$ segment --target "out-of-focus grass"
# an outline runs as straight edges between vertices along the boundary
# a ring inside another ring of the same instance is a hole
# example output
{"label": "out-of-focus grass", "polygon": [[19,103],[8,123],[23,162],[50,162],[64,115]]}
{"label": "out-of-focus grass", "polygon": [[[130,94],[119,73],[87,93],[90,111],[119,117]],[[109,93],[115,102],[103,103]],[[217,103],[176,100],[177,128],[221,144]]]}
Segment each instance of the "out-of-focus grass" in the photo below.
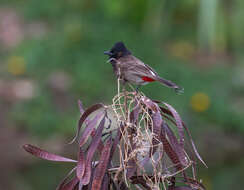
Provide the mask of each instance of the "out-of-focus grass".
{"label": "out-of-focus grass", "polygon": [[[54,106],[50,97],[50,89],[47,88],[48,84],[48,78],[54,71],[65,71],[72,79],[72,84],[70,88],[66,93],[73,96],[74,105],[76,100],[80,97],[86,105],[90,104],[95,101],[109,101],[112,96],[116,91],[116,82],[112,73],[112,69],[110,64],[106,62],[107,57],[103,55],[103,51],[108,49],[117,41],[123,40],[132,51],[137,56],[156,69],[160,75],[177,83],[185,88],[185,93],[181,96],[177,95],[171,90],[160,86],[160,84],[149,84],[141,89],[148,95],[156,98],[163,98],[179,108],[183,113],[190,114],[195,111],[191,106],[191,100],[195,93],[201,92],[207,95],[211,103],[205,113],[200,114],[195,118],[202,117],[208,122],[215,122],[220,125],[243,131],[243,126],[244,120],[238,112],[231,110],[232,93],[232,73],[233,67],[230,65],[217,64],[208,68],[203,68],[199,66],[192,60],[185,60],[172,58],[178,52],[169,52],[173,55],[169,56],[169,53],[164,47],[163,41],[158,41],[147,32],[142,31],[138,33],[131,25],[125,25],[120,28],[120,24],[113,21],[102,20],[95,22],[102,16],[99,14],[85,17],[77,15],[72,19],[68,16],[63,16],[63,20],[51,25],[49,33],[40,39],[34,39],[25,41],[13,52],[8,56],[22,56],[26,61],[26,71],[25,76],[30,77],[37,82],[40,87],[38,96],[29,102],[25,102],[21,105],[17,105],[18,109],[15,115],[19,122],[23,122],[23,125],[36,132],[45,131],[49,134],[54,129],[60,127],[60,118],[67,118],[67,122],[61,122],[68,125],[67,130],[72,132],[74,123],[68,123],[77,117],[77,111],[75,106],[71,108],[69,116],[64,117],[55,111]],[[42,124],[48,123],[52,129],[46,131]],[[181,47],[178,47],[179,52]],[[22,113],[19,114],[20,109]]]}

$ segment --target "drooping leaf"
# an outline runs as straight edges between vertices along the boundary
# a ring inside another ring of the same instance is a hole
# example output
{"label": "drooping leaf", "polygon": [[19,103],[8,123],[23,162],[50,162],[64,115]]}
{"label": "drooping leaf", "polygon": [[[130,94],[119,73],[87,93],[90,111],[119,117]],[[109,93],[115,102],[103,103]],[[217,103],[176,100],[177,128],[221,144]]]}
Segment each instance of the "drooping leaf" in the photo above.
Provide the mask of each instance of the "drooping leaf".
{"label": "drooping leaf", "polygon": [[187,186],[169,186],[167,190],[193,190],[191,187]]}
{"label": "drooping leaf", "polygon": [[174,151],[177,155],[179,159],[179,160],[183,166],[187,166],[189,164],[183,148],[180,146],[176,137],[171,129],[167,124],[167,123],[164,122],[163,126],[164,126],[165,131],[169,141]]}
{"label": "drooping leaf", "polygon": [[[186,131],[189,138],[194,152],[196,157],[200,160],[205,167],[208,168],[208,167],[201,157],[197,150],[196,146],[194,142],[190,132],[189,130],[183,121],[182,120],[182,124],[185,130]],[[169,117],[165,115],[163,116],[165,117],[174,124],[176,125],[175,121],[173,120]],[[170,114],[168,114],[168,115],[172,116],[171,112],[168,110]],[[163,110],[163,112],[167,114],[167,112],[167,111],[164,112]],[[165,110],[167,110],[166,108]]]}
{"label": "drooping leaf", "polygon": [[[137,168],[137,167],[136,163],[135,158],[130,158],[127,163],[127,170],[126,174],[127,178],[129,178],[130,179],[134,174]],[[130,151],[128,154],[130,155]]]}
{"label": "drooping leaf", "polygon": [[59,190],[74,190],[77,185],[78,185],[79,181],[79,180],[76,176],[67,183],[62,186]]}
{"label": "drooping leaf", "polygon": [[78,156],[78,160],[76,173],[77,177],[79,180],[83,177],[85,170],[85,163],[86,163],[85,159],[85,155],[82,149],[82,148],[81,146],[79,152]]}
{"label": "drooping leaf", "polygon": [[181,181],[188,185],[193,189],[206,190],[206,189],[203,184],[196,180],[191,178],[186,178],[188,179],[184,179],[184,181]]}
{"label": "drooping leaf", "polygon": [[145,189],[150,190],[152,189],[147,183],[145,179],[141,176],[132,176],[130,179],[132,184],[138,184],[142,185]]}
{"label": "drooping leaf", "polygon": [[39,148],[35,146],[29,144],[25,144],[24,146],[23,144],[23,147],[26,151],[35,156],[43,159],[51,161],[64,162],[77,162],[76,160],[68,159],[70,158],[65,158],[65,157],[54,154],[47,151]]}
{"label": "drooping leaf", "polygon": [[100,112],[91,120],[89,122],[83,132],[80,138],[79,146],[81,147],[82,146],[86,143],[91,134],[93,130],[96,126],[97,123],[99,119],[101,119],[104,114],[105,114],[103,110],[102,112]]}
{"label": "drooping leaf", "polygon": [[170,105],[166,103],[163,104],[169,109],[173,116],[176,122],[176,125],[178,129],[179,135],[179,143],[182,148],[184,147],[184,130],[181,118],[174,108]]}
{"label": "drooping leaf", "polygon": [[150,148],[150,153],[149,153],[151,157],[154,153],[155,153],[158,147],[157,145],[160,143],[160,139],[161,131],[162,127],[161,126],[163,121],[161,115],[159,111],[158,111],[152,114],[153,127],[152,128],[153,137],[152,140],[152,148]]}
{"label": "drooping leaf", "polygon": [[[100,155],[101,155],[102,151],[104,147],[102,139],[101,139],[99,143],[98,148],[97,148]],[[93,139],[96,133],[96,129],[93,129],[92,133],[91,134],[92,138],[93,136]]]}
{"label": "drooping leaf", "polygon": [[192,138],[191,134],[189,130],[183,122],[183,125],[187,133],[189,138],[194,152],[196,156],[202,163],[207,169],[208,167],[206,163],[205,163],[198,152],[194,142]]}
{"label": "drooping leaf", "polygon": [[101,190],[108,190],[109,188],[110,183],[109,185],[109,183],[110,179],[108,175],[108,174],[105,173],[104,179],[102,185]]}
{"label": "drooping leaf", "polygon": [[87,154],[87,158],[86,163],[85,172],[81,180],[82,184],[86,185],[90,182],[91,172],[91,167],[92,161],[95,151],[96,151],[99,144],[102,136],[102,132],[104,128],[105,120],[105,116],[104,116],[99,125],[97,129],[97,130],[96,134],[92,140],[92,141],[89,147]]}
{"label": "drooping leaf", "polygon": [[124,181],[120,181],[119,186],[119,190],[130,190],[127,186],[125,182]]}
{"label": "drooping leaf", "polygon": [[130,146],[128,146],[127,154],[128,154],[130,158],[129,159],[126,165],[126,174],[127,178],[129,178],[134,175],[135,172],[137,168],[136,161],[137,161],[137,157],[132,155],[131,153],[136,149],[136,145],[134,141],[133,140],[133,132],[132,128],[127,128],[127,131],[129,135],[127,136],[129,136],[128,141],[130,142]]}
{"label": "drooping leaf", "polygon": [[81,116],[84,112],[85,112],[83,106],[83,105],[81,101],[82,100],[78,100],[78,104]]}
{"label": "drooping leaf", "polygon": [[140,103],[136,100],[135,104],[136,104],[132,111],[130,113],[130,121],[132,124],[136,124],[137,123],[140,111],[141,110]]}
{"label": "drooping leaf", "polygon": [[150,109],[154,112],[160,111],[157,109],[159,109],[157,105],[157,103],[156,105],[153,101],[146,97],[142,97],[141,99],[144,104]]}
{"label": "drooping leaf", "polygon": [[110,160],[111,160],[114,153],[118,144],[119,143],[123,132],[125,127],[124,126],[121,122],[119,129],[118,127],[117,131],[116,136],[113,142],[113,145],[112,146]]}
{"label": "drooping leaf", "polygon": [[76,170],[76,167],[74,167],[65,177],[61,182],[56,189],[57,190],[61,190],[63,187],[67,182],[72,173]]}
{"label": "drooping leaf", "polygon": [[162,143],[163,143],[163,146],[166,153],[172,162],[173,163],[174,163],[177,170],[181,170],[182,168],[182,166],[178,157],[178,155],[177,155],[168,141],[165,134],[164,129],[162,129],[160,138]]}
{"label": "drooping leaf", "polygon": [[111,139],[108,139],[105,145],[100,158],[99,163],[95,170],[94,177],[92,184],[92,190],[97,190],[101,188],[102,183],[104,180],[104,176],[107,169],[109,163],[110,153],[112,147],[112,143]]}
{"label": "drooping leaf", "polygon": [[104,107],[104,105],[102,104],[96,104],[92,106],[87,109],[81,116],[78,123],[77,131],[75,136],[71,142],[68,143],[71,144],[78,138],[82,125],[86,119],[87,119],[89,115],[99,109]]}

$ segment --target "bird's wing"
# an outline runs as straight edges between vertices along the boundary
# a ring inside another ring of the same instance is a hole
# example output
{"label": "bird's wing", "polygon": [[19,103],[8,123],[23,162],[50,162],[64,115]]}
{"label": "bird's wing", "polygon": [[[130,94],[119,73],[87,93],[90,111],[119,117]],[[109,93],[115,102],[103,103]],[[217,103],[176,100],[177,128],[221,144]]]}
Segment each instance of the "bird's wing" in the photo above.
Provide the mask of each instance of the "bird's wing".
{"label": "bird's wing", "polygon": [[158,75],[155,70],[154,70],[149,66],[145,64],[140,60],[137,58],[133,56],[127,56],[120,60],[120,65],[122,72],[129,72],[139,76],[142,76],[153,77],[153,78],[158,76]]}

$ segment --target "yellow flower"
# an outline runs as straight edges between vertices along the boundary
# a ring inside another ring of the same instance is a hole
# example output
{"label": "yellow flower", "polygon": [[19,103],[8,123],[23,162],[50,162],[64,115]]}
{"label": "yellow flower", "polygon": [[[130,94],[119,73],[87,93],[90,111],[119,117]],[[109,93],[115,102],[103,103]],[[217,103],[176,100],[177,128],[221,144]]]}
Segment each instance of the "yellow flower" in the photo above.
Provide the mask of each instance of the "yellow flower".
{"label": "yellow flower", "polygon": [[207,110],[209,108],[210,104],[210,99],[208,95],[204,93],[200,92],[195,93],[191,98],[191,101],[190,101],[192,109],[197,112],[203,112]]}
{"label": "yellow flower", "polygon": [[25,73],[26,69],[26,63],[23,57],[19,56],[11,56],[7,61],[7,68],[8,72],[14,75],[21,75]]}

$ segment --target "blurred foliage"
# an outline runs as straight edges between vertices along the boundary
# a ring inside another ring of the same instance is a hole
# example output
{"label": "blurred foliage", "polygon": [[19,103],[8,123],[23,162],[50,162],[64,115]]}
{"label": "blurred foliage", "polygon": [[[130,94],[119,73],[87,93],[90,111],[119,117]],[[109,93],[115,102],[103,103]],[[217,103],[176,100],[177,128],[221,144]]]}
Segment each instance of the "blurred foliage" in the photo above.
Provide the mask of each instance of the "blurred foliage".
{"label": "blurred foliage", "polygon": [[[6,48],[1,44],[0,51],[1,71],[0,69],[1,80],[30,80],[35,86],[36,92],[30,99],[19,101],[12,100],[12,109],[8,112],[11,123],[19,129],[25,129],[31,134],[46,138],[58,133],[70,136],[74,131],[76,126],[75,122],[79,115],[76,102],[79,98],[84,101],[85,107],[95,102],[111,102],[111,99],[116,92],[116,80],[112,73],[111,65],[107,63],[103,51],[108,49],[117,41],[123,41],[135,55],[157,70],[160,75],[175,82],[184,87],[185,93],[180,96],[156,83],[142,87],[142,91],[148,96],[155,99],[164,99],[171,104],[178,110],[195,133],[200,134],[201,128],[211,124],[221,131],[235,133],[243,135],[244,130],[243,103],[244,86],[243,49],[244,38],[242,32],[244,28],[244,0],[227,1],[201,0],[168,1],[164,0],[126,0],[122,1],[106,0],[101,1],[97,0],[20,0],[1,0],[0,12],[5,9],[13,9],[21,20],[24,39],[16,47]],[[211,187],[220,189],[219,184],[227,177],[218,173],[218,178]],[[30,31],[34,23],[42,23],[41,28],[34,29],[34,35]],[[229,189],[228,184],[221,186],[221,189]],[[62,81],[57,73],[64,73]],[[2,98],[1,103],[6,99]],[[40,35],[35,35],[40,31]]]}

